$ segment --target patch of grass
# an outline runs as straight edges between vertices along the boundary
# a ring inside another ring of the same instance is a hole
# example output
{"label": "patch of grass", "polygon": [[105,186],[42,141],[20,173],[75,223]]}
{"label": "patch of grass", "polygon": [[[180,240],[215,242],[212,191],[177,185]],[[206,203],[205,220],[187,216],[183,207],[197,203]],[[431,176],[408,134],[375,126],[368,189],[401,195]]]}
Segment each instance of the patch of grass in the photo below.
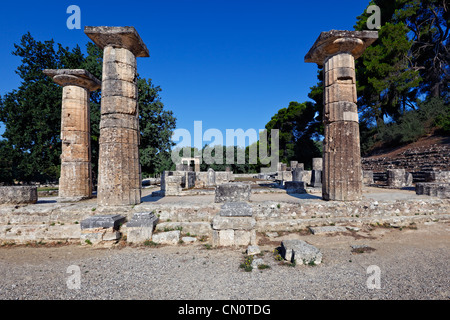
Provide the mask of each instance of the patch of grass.
{"label": "patch of grass", "polygon": [[91,211],[94,211],[92,212],[96,211],[96,208],[92,208]]}
{"label": "patch of grass", "polygon": [[316,266],[315,261],[313,260],[308,261],[305,259],[303,259],[303,264],[305,265],[312,266]]}
{"label": "patch of grass", "polygon": [[265,264],[262,264],[258,266],[258,268],[259,270],[270,269],[270,266]]}
{"label": "patch of grass", "polygon": [[89,239],[85,239],[85,243],[89,245],[92,245],[92,243]]}
{"label": "patch of grass", "polygon": [[150,240],[145,240],[143,244],[146,246],[152,246],[154,247],[158,245],[159,244]]}
{"label": "patch of grass", "polygon": [[239,267],[243,269],[247,272],[251,272],[253,269],[252,264],[253,260],[253,256],[246,256],[243,263],[241,263]]}
{"label": "patch of grass", "polygon": [[278,202],[277,207],[279,210],[281,207],[281,206]]}
{"label": "patch of grass", "polygon": [[203,235],[204,236],[201,236],[199,240],[200,242],[204,242],[207,241],[207,236]]}
{"label": "patch of grass", "polygon": [[205,249],[209,250],[213,248],[212,247],[211,244],[204,244]]}

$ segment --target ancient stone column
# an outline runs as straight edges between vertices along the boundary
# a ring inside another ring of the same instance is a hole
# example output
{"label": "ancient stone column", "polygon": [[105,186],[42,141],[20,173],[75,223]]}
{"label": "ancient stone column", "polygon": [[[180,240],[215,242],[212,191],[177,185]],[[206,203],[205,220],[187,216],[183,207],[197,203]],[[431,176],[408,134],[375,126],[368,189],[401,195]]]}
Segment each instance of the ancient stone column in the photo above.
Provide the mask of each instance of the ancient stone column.
{"label": "ancient stone column", "polygon": [[60,201],[77,201],[92,197],[92,182],[91,159],[90,136],[90,108],[89,104],[90,96],[90,91],[94,91],[101,88],[101,82],[87,71],[82,69],[61,69],[59,70],[47,69],[42,72],[53,78],[54,82],[63,86],[61,120],[61,137],[62,143],[61,166],[61,172],[59,182],[59,197]]}
{"label": "ancient stone column", "polygon": [[334,30],[327,32],[322,32],[310,50],[305,57],[305,62],[312,62],[324,66],[324,124],[323,167],[322,196],[324,200],[360,200],[362,192],[362,172],[360,150],[359,130],[355,76],[355,59],[359,57],[369,45],[373,43],[378,37],[377,31],[343,31]]}
{"label": "ancient stone column", "polygon": [[323,163],[323,159],[321,158],[313,158],[312,161],[312,169],[310,185],[314,187],[317,188],[322,188],[322,181]]}
{"label": "ancient stone column", "polygon": [[138,96],[136,77],[136,57],[149,57],[149,52],[139,35],[133,27],[85,27],[84,31],[95,44],[103,50],[103,69],[99,153],[98,193],[97,197],[99,206],[109,206],[132,205],[140,203],[141,199],[141,184],[139,154],[139,113],[137,100]]}

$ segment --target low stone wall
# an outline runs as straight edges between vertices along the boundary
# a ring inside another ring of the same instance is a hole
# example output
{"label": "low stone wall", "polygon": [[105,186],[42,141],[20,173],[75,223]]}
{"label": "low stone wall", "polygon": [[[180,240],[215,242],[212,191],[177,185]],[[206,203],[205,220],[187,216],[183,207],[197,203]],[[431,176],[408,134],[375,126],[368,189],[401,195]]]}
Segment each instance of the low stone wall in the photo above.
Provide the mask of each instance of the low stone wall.
{"label": "low stone wall", "polygon": [[[412,222],[419,222],[439,220],[450,220],[450,199],[435,199],[431,198],[424,200],[381,201],[367,200],[348,202],[333,202],[313,200],[305,200],[300,203],[296,202],[280,202],[270,201],[249,203],[252,208],[253,217],[256,221],[255,230],[259,232],[278,231],[295,231],[311,226],[320,226],[332,224],[351,224],[392,223],[398,225],[407,225]],[[8,242],[21,243],[45,241],[80,241],[81,231],[80,222],[91,216],[101,214],[93,204],[85,203],[74,204],[66,203],[39,203],[39,204],[19,206],[9,205],[0,206],[0,242]],[[129,222],[133,215],[140,212],[153,212],[159,219],[156,230],[183,228],[182,232],[212,237],[212,220],[220,211],[222,203],[189,204],[175,203],[162,204],[147,202],[131,207],[123,207],[117,213],[125,216]],[[124,225],[120,231],[124,236],[128,232]]]}

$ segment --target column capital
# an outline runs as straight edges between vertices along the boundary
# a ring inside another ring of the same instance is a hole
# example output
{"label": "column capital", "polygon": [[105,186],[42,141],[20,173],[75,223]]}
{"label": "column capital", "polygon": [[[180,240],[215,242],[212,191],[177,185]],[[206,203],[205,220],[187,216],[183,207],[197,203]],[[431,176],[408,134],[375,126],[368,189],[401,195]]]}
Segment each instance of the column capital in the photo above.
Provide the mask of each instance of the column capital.
{"label": "column capital", "polygon": [[356,59],[360,57],[367,47],[373,43],[378,37],[378,31],[356,31],[336,30],[332,30],[327,32],[322,32],[304,58],[305,62],[317,63],[319,65],[323,65],[326,59],[331,56],[341,53],[349,53]]}
{"label": "column capital", "polygon": [[137,57],[149,57],[149,51],[148,49],[134,27],[114,27],[100,26],[96,27],[92,26],[87,26],[84,28],[84,32],[99,48],[103,49],[108,46],[111,46],[119,48],[124,48],[129,50]]}
{"label": "column capital", "polygon": [[54,82],[62,86],[73,85],[82,87],[87,89],[90,91],[95,91],[101,88],[101,81],[99,80],[86,70],[82,69],[46,69],[42,71],[46,75],[52,78]]}

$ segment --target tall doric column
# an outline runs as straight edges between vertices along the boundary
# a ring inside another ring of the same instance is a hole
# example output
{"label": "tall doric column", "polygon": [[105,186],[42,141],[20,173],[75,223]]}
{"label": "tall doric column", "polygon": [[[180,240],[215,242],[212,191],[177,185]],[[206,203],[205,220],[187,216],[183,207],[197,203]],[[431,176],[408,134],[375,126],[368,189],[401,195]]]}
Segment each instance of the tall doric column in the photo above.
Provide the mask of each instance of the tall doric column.
{"label": "tall doric column", "polygon": [[98,203],[101,206],[133,205],[141,202],[141,179],[139,157],[139,113],[137,100],[138,96],[136,77],[136,57],[148,57],[150,53],[134,27],[85,27],[84,31],[91,40],[104,51],[103,60],[102,94],[99,149]]}
{"label": "tall doric column", "polygon": [[322,196],[324,200],[339,200],[344,201],[360,199],[362,194],[362,179],[358,114],[355,75],[355,61],[364,51],[370,45],[379,37],[377,31],[343,31],[334,30],[327,32],[322,32],[310,50],[305,57],[305,62],[312,62],[324,66],[324,108],[323,119],[324,123],[323,166]]}
{"label": "tall doric column", "polygon": [[59,182],[59,197],[60,201],[76,201],[92,197],[92,182],[91,159],[90,136],[90,109],[89,105],[90,95],[90,91],[94,91],[101,88],[101,82],[85,70],[79,69],[63,69],[57,70],[51,69],[47,69],[42,72],[53,78],[54,82],[63,86],[61,120],[61,137],[62,143],[61,166],[61,172]]}

